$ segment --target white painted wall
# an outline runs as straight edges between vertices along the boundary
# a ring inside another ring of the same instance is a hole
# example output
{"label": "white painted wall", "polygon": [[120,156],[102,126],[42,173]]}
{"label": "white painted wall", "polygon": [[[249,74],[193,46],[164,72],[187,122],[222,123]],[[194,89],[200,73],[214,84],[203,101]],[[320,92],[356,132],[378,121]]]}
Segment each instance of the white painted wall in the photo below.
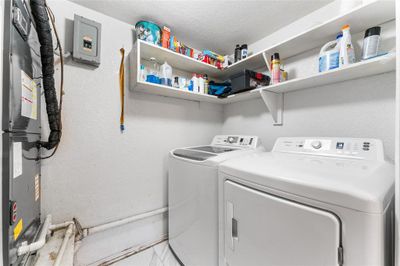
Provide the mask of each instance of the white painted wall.
{"label": "white painted wall", "polygon": [[[220,132],[223,118],[221,106],[141,94],[133,93],[126,89],[125,133],[121,134],[119,130],[120,99],[118,74],[120,59],[119,49],[123,46],[129,53],[132,42],[132,26],[65,0],[53,0],[48,2],[56,17],[58,29],[67,51],[71,49],[73,15],[77,14],[102,23],[101,62],[100,68],[92,69],[68,61],[65,67],[65,91],[63,117],[63,135],[59,149],[55,157],[43,162],[42,173],[42,207],[43,215],[51,213],[56,223],[76,217],[85,228],[167,206],[167,168],[166,161],[169,150],[177,147],[209,143],[214,135]],[[125,248],[138,241],[147,242],[143,237],[135,237],[131,232],[133,228],[119,234],[128,238]],[[158,232],[161,226],[165,234],[165,225],[154,222],[146,226],[145,232],[150,232],[147,237],[153,237],[151,230]],[[110,245],[106,238],[102,238],[104,242],[98,245]],[[45,134],[49,131],[44,118]],[[98,255],[106,255],[100,251]],[[126,75],[130,75],[127,68]]]}
{"label": "white painted wall", "polygon": [[400,224],[400,170],[400,58],[400,3],[398,0],[396,3],[396,41],[397,48],[396,61],[396,114],[395,123],[396,127],[395,142],[395,201],[395,232],[395,246],[396,244],[395,253],[395,265],[400,266],[400,251],[399,242],[400,236],[399,232]]}
{"label": "white painted wall", "polygon": [[258,52],[263,50],[267,47],[269,47],[273,45],[298,34],[304,31],[322,23],[330,19],[345,13],[355,7],[364,3],[373,1],[375,0],[336,0],[323,7],[303,17],[273,33],[249,45],[249,51]]}
{"label": "white painted wall", "polygon": [[[1,88],[3,85],[3,48],[4,28],[4,13],[5,3],[4,1],[0,1],[0,80]],[[3,261],[3,256],[2,251],[3,253],[3,247],[2,245],[3,241],[1,240],[0,242],[0,260]],[[3,93],[0,93],[0,110],[4,110],[2,108],[2,101],[3,103],[2,97]],[[1,156],[0,157],[1,161],[0,166],[0,171],[2,172],[3,153],[1,152]],[[2,221],[2,204],[0,204],[0,213],[1,213],[0,217],[0,221]],[[3,151],[2,150],[2,141],[0,141],[0,151]],[[0,182],[0,190],[2,193],[2,182]],[[4,230],[0,230],[0,240],[1,238],[2,240],[2,231]]]}
{"label": "white painted wall", "polygon": [[[286,136],[320,136],[369,137],[383,139],[386,155],[389,160],[394,161],[395,121],[395,75],[393,71],[392,73],[320,87],[285,94],[284,113],[284,126],[273,126],[271,118],[264,103],[259,99],[250,101],[231,104],[224,108],[224,123],[222,133],[238,133],[259,135],[267,148],[271,149],[277,137]],[[319,47],[284,61],[285,68],[289,73],[289,78],[303,77],[318,72]],[[282,41],[304,25],[310,25],[319,20],[323,21],[337,15],[334,11],[329,17],[327,12],[317,12],[312,13],[310,20],[302,19],[265,38],[252,46],[261,49],[267,47],[272,43]],[[382,25],[382,51],[395,51],[395,24],[393,20]],[[357,57],[360,58],[363,34],[363,32],[353,34],[353,43],[355,47]]]}
{"label": "white painted wall", "polygon": [[[277,136],[304,136],[309,135],[332,136],[378,137],[384,140],[387,156],[392,159],[394,154],[394,89],[395,75],[391,73],[365,79],[285,94],[284,126],[275,128],[261,99],[227,105],[223,112],[219,106],[133,93],[126,90],[126,133],[119,134],[119,100],[118,71],[120,59],[119,48],[123,45],[129,52],[132,41],[132,26],[64,0],[50,0],[49,4],[57,17],[57,25],[67,50],[71,50],[72,23],[74,12],[102,23],[102,65],[94,70],[70,62],[66,64],[65,101],[63,117],[64,135],[58,152],[55,157],[42,163],[42,214],[52,213],[55,223],[77,217],[84,227],[103,223],[165,206],[167,202],[166,156],[169,150],[176,147],[208,143],[215,134],[226,133],[254,134],[261,136],[265,145],[270,149]],[[144,243],[165,233],[165,215],[91,237],[92,241],[81,248],[79,264],[83,265],[138,243]],[[299,29],[337,14],[326,9],[311,18],[305,18],[299,23],[287,27],[249,46],[255,51],[287,37]],[[286,61],[293,75],[297,68],[296,75],[307,75],[296,64],[301,61],[308,67],[313,64],[316,50]]]}

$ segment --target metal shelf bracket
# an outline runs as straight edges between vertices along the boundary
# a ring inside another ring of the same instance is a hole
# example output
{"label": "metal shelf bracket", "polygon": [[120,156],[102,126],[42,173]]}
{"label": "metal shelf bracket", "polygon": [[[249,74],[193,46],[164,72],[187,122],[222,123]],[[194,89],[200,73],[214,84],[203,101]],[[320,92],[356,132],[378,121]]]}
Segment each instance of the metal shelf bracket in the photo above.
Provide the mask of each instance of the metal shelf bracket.
{"label": "metal shelf bracket", "polygon": [[282,93],[278,93],[265,90],[260,90],[260,93],[263,100],[270,112],[272,116],[273,120],[273,125],[278,126],[284,125],[283,124],[283,114],[284,98],[284,94]]}

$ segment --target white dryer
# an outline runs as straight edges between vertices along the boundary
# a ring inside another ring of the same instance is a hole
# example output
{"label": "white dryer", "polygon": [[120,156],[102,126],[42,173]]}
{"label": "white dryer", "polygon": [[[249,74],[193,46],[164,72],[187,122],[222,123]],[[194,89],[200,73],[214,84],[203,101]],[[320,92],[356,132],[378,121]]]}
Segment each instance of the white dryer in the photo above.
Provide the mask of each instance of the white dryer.
{"label": "white dryer", "polygon": [[173,251],[185,266],[214,266],[218,264],[218,165],[225,160],[264,150],[261,146],[257,136],[220,135],[214,137],[211,145],[183,148],[172,150],[169,157],[168,187],[169,215],[169,244]]}
{"label": "white dryer", "polygon": [[272,152],[256,153],[227,161],[221,164],[219,169],[220,195],[220,265],[239,266],[245,265],[316,266],[346,265],[353,266],[372,266],[393,265],[394,217],[393,203],[394,191],[394,165],[384,161],[382,141],[373,139],[329,138],[281,138],[276,141]]}

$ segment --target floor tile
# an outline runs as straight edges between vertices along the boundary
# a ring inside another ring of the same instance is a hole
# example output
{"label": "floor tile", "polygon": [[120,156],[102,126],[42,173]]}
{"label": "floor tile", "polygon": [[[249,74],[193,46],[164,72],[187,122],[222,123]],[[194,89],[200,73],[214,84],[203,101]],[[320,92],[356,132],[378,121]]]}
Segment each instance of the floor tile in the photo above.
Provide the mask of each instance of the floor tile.
{"label": "floor tile", "polygon": [[112,264],[114,266],[180,266],[179,262],[175,258],[173,254],[169,248],[167,240],[163,242],[158,244],[153,247],[146,250],[140,252],[125,259]]}

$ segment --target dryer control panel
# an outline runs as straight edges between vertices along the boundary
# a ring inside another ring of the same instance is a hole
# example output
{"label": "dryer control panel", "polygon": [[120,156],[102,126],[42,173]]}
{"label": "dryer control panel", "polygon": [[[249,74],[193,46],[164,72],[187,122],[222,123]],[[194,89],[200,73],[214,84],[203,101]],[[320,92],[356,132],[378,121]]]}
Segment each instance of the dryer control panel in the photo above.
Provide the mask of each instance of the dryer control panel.
{"label": "dryer control panel", "polygon": [[218,135],[214,137],[211,145],[231,146],[233,147],[252,148],[254,149],[260,146],[261,146],[260,140],[257,136],[253,136],[233,135]]}
{"label": "dryer control panel", "polygon": [[384,161],[383,145],[381,140],[375,139],[349,138],[334,138],[312,137],[309,138],[295,137],[293,138],[278,138],[274,145],[273,152],[280,152],[297,153],[310,154],[324,156],[329,156],[349,158],[380,161]]}

